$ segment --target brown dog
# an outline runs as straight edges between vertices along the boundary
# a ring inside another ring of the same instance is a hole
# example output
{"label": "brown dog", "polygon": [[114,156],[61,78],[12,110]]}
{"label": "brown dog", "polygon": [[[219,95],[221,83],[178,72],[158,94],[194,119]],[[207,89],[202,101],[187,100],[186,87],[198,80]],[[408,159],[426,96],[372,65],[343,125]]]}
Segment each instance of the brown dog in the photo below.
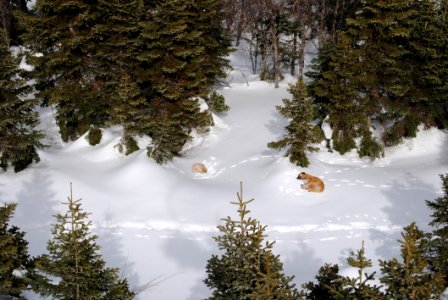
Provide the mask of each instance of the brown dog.
{"label": "brown dog", "polygon": [[310,192],[323,192],[324,190],[324,182],[319,178],[311,175],[304,172],[300,172],[302,173],[299,173],[297,179],[299,179],[303,181],[305,183],[301,185],[301,189],[302,188]]}
{"label": "brown dog", "polygon": [[192,169],[193,173],[207,173],[208,170],[207,169],[205,165],[201,163],[195,163],[192,165]]}

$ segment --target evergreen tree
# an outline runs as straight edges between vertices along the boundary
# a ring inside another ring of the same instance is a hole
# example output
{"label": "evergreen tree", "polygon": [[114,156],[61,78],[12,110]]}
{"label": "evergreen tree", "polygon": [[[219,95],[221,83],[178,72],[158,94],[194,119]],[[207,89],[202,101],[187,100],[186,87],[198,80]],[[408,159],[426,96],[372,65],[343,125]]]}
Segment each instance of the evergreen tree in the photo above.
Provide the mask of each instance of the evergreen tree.
{"label": "evergreen tree", "polygon": [[96,243],[97,236],[90,234],[91,221],[87,220],[88,214],[81,209],[81,200],[73,200],[72,191],[66,203],[68,210],[65,214],[56,214],[57,223],[53,225],[52,232],[53,238],[47,244],[48,253],[36,258],[36,269],[41,276],[33,282],[33,289],[39,294],[60,299],[132,299],[135,294],[129,290],[127,280],[119,278],[119,269],[105,267],[106,263],[98,252],[101,248]]}
{"label": "evergreen tree", "polygon": [[371,274],[364,273],[366,268],[372,267],[372,261],[366,257],[365,254],[364,242],[363,241],[361,249],[356,252],[351,251],[348,258],[347,257],[347,262],[350,266],[358,269],[358,277],[354,278],[346,277],[342,277],[340,281],[344,287],[344,293],[342,294],[335,290],[333,291],[336,295],[340,296],[340,299],[382,299],[382,295],[378,287],[374,285],[369,285],[369,281],[373,281],[375,278],[375,272]]}
{"label": "evergreen tree", "polygon": [[231,204],[237,204],[239,217],[236,221],[227,216],[224,225],[219,225],[218,230],[223,234],[214,238],[220,249],[225,252],[221,255],[213,255],[207,262],[206,271],[208,276],[204,281],[208,287],[214,291],[210,299],[299,299],[299,294],[291,282],[293,278],[283,275],[283,266],[279,258],[272,253],[273,242],[267,242],[263,245],[266,227],[261,225],[258,221],[247,216],[250,212],[246,206],[254,200],[243,201],[242,186],[238,195],[238,201]]}
{"label": "evergreen tree", "polygon": [[5,38],[5,42],[11,45],[19,45],[21,41],[19,36],[23,32],[24,28],[15,15],[18,13],[25,13],[28,11],[27,4],[28,0],[0,0],[0,27],[6,35],[1,38]]}
{"label": "evergreen tree", "polygon": [[447,87],[445,82],[447,62],[447,24],[443,21],[436,1],[426,0],[424,1],[402,1],[401,6],[389,7],[389,15],[393,15],[399,25],[389,30],[388,35],[392,36],[384,42],[387,47],[382,48],[390,52],[382,66],[383,71],[378,74],[384,90],[384,103],[386,114],[380,117],[385,119],[394,125],[387,128],[383,139],[387,145],[394,145],[400,142],[403,137],[415,137],[419,124],[423,123],[426,127],[436,125],[446,127],[447,113],[445,108]]}
{"label": "evergreen tree", "polygon": [[336,264],[326,264],[320,268],[318,273],[315,277],[317,281],[316,283],[312,282],[309,282],[303,285],[304,291],[304,298],[310,300],[320,300],[324,299],[329,300],[334,300],[339,299],[338,295],[344,294],[344,289],[343,284],[341,279],[342,277],[339,273],[339,266]]}
{"label": "evergreen tree", "polygon": [[147,22],[141,22],[142,32],[139,41],[142,51],[138,58],[140,62],[141,72],[137,80],[149,104],[149,114],[152,123],[145,133],[152,138],[152,144],[148,146],[148,155],[157,161],[162,163],[179,154],[184,144],[191,138],[190,133],[192,129],[206,130],[211,124],[211,117],[209,111],[201,111],[198,98],[208,96],[210,85],[217,83],[219,76],[223,75],[223,69],[226,63],[224,56],[228,51],[220,27],[220,17],[216,0],[210,1],[191,1],[171,0],[169,1],[156,1],[155,5],[148,10]]}
{"label": "evergreen tree", "polygon": [[224,113],[229,111],[230,107],[225,103],[225,99],[224,96],[216,91],[213,91],[209,96],[204,98],[205,102],[206,102],[210,110],[215,113]]}
{"label": "evergreen tree", "polygon": [[100,18],[99,22],[95,28],[96,36],[102,41],[96,49],[96,59],[99,64],[98,69],[101,77],[105,83],[105,90],[110,103],[108,111],[109,118],[105,125],[123,125],[124,133],[119,147],[127,155],[139,149],[133,137],[147,133],[151,123],[148,100],[144,96],[137,80],[140,71],[139,62],[136,57],[140,52],[137,41],[141,32],[140,24],[143,20],[145,10],[143,1],[137,0],[125,2],[118,0],[109,1],[99,0],[98,7]]}
{"label": "evergreen tree", "polygon": [[[446,109],[446,78],[447,49],[446,45],[447,27],[435,1],[394,0],[384,1],[367,0],[362,2],[354,17],[348,19],[344,30],[339,34],[334,46],[330,51],[324,51],[319,54],[324,56],[314,65],[315,71],[311,73],[313,80],[311,85],[312,93],[320,110],[319,115],[329,115],[330,123],[333,129],[333,147],[343,154],[357,146],[353,138],[362,137],[359,152],[360,156],[367,156],[373,159],[383,155],[382,142],[387,146],[398,144],[405,137],[414,137],[421,122],[427,126],[437,125],[443,127],[447,118]],[[375,140],[370,131],[374,121],[375,127],[382,126],[384,134],[381,142]]]}
{"label": "evergreen tree", "polygon": [[316,276],[317,284],[310,282],[302,286],[305,288],[305,299],[314,300],[326,299],[330,300],[335,299],[343,300],[374,299],[383,299],[384,297],[377,286],[369,284],[369,281],[373,281],[375,278],[375,273],[370,274],[364,273],[365,269],[372,266],[371,260],[365,257],[365,253],[364,242],[361,249],[355,252],[351,251],[347,260],[348,265],[358,269],[358,276],[354,278],[348,277],[349,276],[344,277],[339,274],[339,266],[327,264],[319,269],[319,274]]}
{"label": "evergreen tree", "polygon": [[310,146],[310,144],[320,142],[318,133],[320,133],[319,128],[312,124],[314,116],[314,112],[312,99],[307,95],[306,86],[301,79],[296,84],[289,87],[289,91],[293,97],[292,99],[283,99],[283,106],[277,106],[277,111],[284,117],[290,120],[289,125],[285,127],[287,134],[279,141],[269,143],[267,147],[278,149],[288,147],[285,156],[289,156],[290,161],[298,166],[305,167],[309,166],[309,161],[306,155],[306,151],[317,151],[317,148]]}
{"label": "evergreen tree", "polygon": [[133,138],[137,135],[141,135],[148,131],[152,123],[151,120],[151,116],[148,112],[149,106],[145,98],[142,94],[137,84],[129,74],[124,74],[118,86],[118,93],[112,97],[113,104],[110,110],[111,117],[109,123],[112,125],[122,125],[124,129],[124,134],[121,143],[126,149],[125,153],[129,154],[139,149]]}
{"label": "evergreen tree", "polygon": [[446,174],[440,176],[442,181],[442,187],[444,195],[435,199],[434,201],[426,201],[427,205],[432,211],[431,220],[430,224],[434,229],[431,235],[428,254],[428,259],[429,267],[434,273],[443,273],[445,281],[444,288],[448,287],[448,175]]}
{"label": "evergreen tree", "polygon": [[98,21],[97,1],[77,0],[70,1],[60,0],[37,0],[32,15],[23,17],[22,21],[28,30],[24,37],[26,45],[32,50],[32,54],[27,58],[35,68],[33,75],[36,80],[37,97],[45,104],[55,105],[57,111],[56,116],[62,139],[66,141],[76,139],[90,129],[91,125],[102,126],[107,118],[106,111],[109,105],[107,101],[104,84],[98,74],[99,70],[94,54],[99,41],[94,29]]}
{"label": "evergreen tree", "polygon": [[38,115],[34,109],[36,102],[30,99],[25,99],[29,89],[22,77],[23,73],[18,68],[18,61],[12,57],[8,47],[9,43],[3,42],[8,39],[3,37],[5,36],[4,32],[0,29],[0,63],[0,165],[5,171],[11,164],[16,173],[24,169],[33,162],[38,162],[39,160],[37,149],[42,147],[40,141],[42,134],[34,128],[38,125]]}
{"label": "evergreen tree", "polygon": [[[444,14],[439,7],[438,1],[428,0],[424,1],[413,1],[407,10],[408,18],[405,24],[410,28],[409,38],[401,43],[403,48],[407,50],[400,60],[399,71],[393,70],[389,76],[395,79],[394,86],[406,86],[406,92],[399,101],[389,102],[390,110],[401,112],[395,119],[395,126],[391,130],[392,142],[395,133],[401,128],[405,129],[406,136],[414,137],[418,124],[422,123],[427,127],[436,125],[442,128],[447,127],[447,110],[444,106],[447,102],[447,86],[446,82],[447,74],[447,65],[448,45],[447,41],[448,29]],[[395,107],[400,101],[399,108]],[[402,74],[403,77],[397,76]]]}
{"label": "evergreen tree", "polygon": [[205,0],[201,1],[191,1],[190,8],[194,16],[194,26],[196,31],[202,33],[197,38],[195,44],[203,47],[204,49],[202,61],[200,67],[206,82],[205,86],[207,93],[215,86],[221,83],[221,80],[226,77],[226,70],[231,68],[227,57],[232,52],[231,43],[231,39],[228,32],[223,27],[224,16],[223,12],[222,1],[218,0]]}
{"label": "evergreen tree", "polygon": [[25,233],[15,226],[9,226],[8,222],[13,215],[16,208],[16,204],[6,204],[2,207],[0,207],[0,287],[0,299],[4,296],[10,296],[22,299],[21,294],[27,287],[28,284],[25,272],[30,266],[30,261],[28,253],[28,242],[24,239]]}
{"label": "evergreen tree", "polygon": [[316,78],[311,86],[312,90],[311,94],[315,95],[317,105],[321,111],[320,115],[324,117],[325,113],[329,115],[329,122],[333,130],[332,139],[333,143],[332,147],[343,155],[357,146],[353,138],[361,136],[362,132],[368,132],[369,118],[364,102],[359,91],[359,87],[363,72],[360,64],[358,60],[359,47],[346,34],[341,33],[337,44],[333,47],[329,47],[324,50],[321,55],[325,55],[319,61],[327,65],[321,66],[320,75],[315,74]]}
{"label": "evergreen tree", "polygon": [[[140,24],[144,19],[145,6],[142,0],[132,0],[128,1],[114,0],[98,0],[98,4],[97,8],[99,16],[95,26],[95,37],[101,41],[95,48],[95,59],[98,63],[99,74],[104,78],[106,91],[110,93],[116,92],[117,87],[121,81],[122,76],[126,74],[137,74],[138,61],[135,56],[141,51],[138,47],[137,39],[141,33],[141,28]],[[150,7],[145,8],[150,10]]]}
{"label": "evergreen tree", "polygon": [[[366,123],[362,128],[364,134],[368,134],[371,119],[378,120],[385,126],[389,122],[401,120],[407,114],[398,107],[407,107],[403,98],[409,91],[410,85],[410,67],[402,64],[409,53],[406,45],[413,30],[412,21],[416,18],[419,12],[412,7],[413,0],[397,0],[382,2],[369,0],[364,2],[360,11],[355,18],[347,20],[348,25],[345,33],[351,44],[357,45],[357,51],[353,53],[351,59],[357,63],[359,80],[355,85],[355,89],[360,98],[359,103],[367,118]],[[400,132],[399,137],[415,134],[416,126],[413,131],[410,127],[408,133]],[[362,141],[370,142],[369,138]],[[386,144],[390,145],[385,137]],[[364,149],[362,153],[369,152]]]}
{"label": "evergreen tree", "polygon": [[401,245],[401,255],[404,262],[400,262],[394,258],[388,261],[380,261],[382,276],[379,281],[385,285],[385,293],[387,298],[396,299],[439,299],[443,291],[444,283],[443,275],[440,273],[432,273],[427,271],[428,265],[424,256],[425,250],[427,246],[425,242],[426,238],[424,233],[418,229],[414,222],[404,229],[402,236],[403,240],[399,241]]}
{"label": "evergreen tree", "polygon": [[89,130],[88,135],[87,133],[86,139],[88,140],[89,144],[93,146],[99,144],[101,141],[102,136],[102,132],[100,128],[92,125]]}

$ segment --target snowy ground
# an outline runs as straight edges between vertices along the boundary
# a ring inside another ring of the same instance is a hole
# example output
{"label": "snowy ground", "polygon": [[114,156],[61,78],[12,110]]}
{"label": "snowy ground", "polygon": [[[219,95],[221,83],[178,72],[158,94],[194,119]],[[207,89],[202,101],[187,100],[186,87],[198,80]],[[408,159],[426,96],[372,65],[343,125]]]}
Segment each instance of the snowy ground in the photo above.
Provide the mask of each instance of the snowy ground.
{"label": "snowy ground", "polygon": [[[83,208],[90,213],[105,258],[111,266],[119,267],[134,287],[155,280],[158,284],[139,295],[138,299],[161,299],[195,300],[207,297],[211,293],[203,283],[207,259],[218,252],[212,237],[217,234],[216,227],[228,215],[236,218],[236,207],[229,202],[235,201],[240,182],[244,182],[244,199],[256,198],[250,207],[253,216],[268,227],[269,240],[276,240],[275,251],[283,259],[286,274],[296,276],[295,281],[298,285],[311,280],[325,262],[340,263],[343,274],[353,274],[345,262],[348,251],[359,249],[364,239],[367,255],[375,262],[371,271],[378,269],[377,258],[386,259],[399,256],[398,240],[401,229],[413,221],[426,230],[430,215],[424,200],[431,200],[442,194],[439,174],[448,173],[448,132],[433,129],[421,130],[416,139],[409,140],[400,146],[386,151],[386,158],[372,162],[359,158],[355,152],[342,156],[327,151],[323,145],[320,152],[311,155],[311,168],[302,169],[293,165],[278,152],[267,148],[266,144],[281,137],[286,121],[275,111],[275,105],[280,105],[282,98],[289,97],[286,80],[278,90],[272,84],[258,81],[240,60],[234,59],[235,68],[228,76],[229,86],[221,90],[231,108],[228,114],[215,116],[216,125],[207,135],[197,136],[181,157],[162,167],[148,159],[144,150],[126,157],[118,153],[115,147],[122,131],[119,127],[106,130],[101,144],[94,147],[89,146],[84,138],[65,145],[60,141],[50,108],[42,111],[42,129],[48,134],[45,142],[53,146],[40,152],[41,162],[18,174],[9,171],[0,173],[0,201],[19,203],[13,223],[26,232],[32,256],[46,252],[46,243],[50,236],[50,224],[54,223],[53,215],[66,209],[61,203],[66,200],[72,181],[75,198],[83,198]],[[308,193],[299,188],[301,182],[296,179],[297,173],[303,170],[322,178],[327,185],[323,194]],[[210,171],[205,175],[196,175],[191,172],[191,164],[202,161]]]}

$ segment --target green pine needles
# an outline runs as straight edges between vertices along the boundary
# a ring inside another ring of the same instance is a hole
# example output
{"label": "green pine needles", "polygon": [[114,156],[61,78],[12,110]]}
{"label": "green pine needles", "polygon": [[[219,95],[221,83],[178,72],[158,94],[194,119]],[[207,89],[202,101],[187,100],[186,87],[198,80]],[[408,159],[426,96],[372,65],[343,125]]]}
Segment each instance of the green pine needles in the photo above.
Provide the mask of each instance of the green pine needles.
{"label": "green pine needles", "polygon": [[88,215],[81,207],[81,200],[74,200],[71,191],[66,203],[68,209],[66,213],[56,215],[56,222],[52,229],[52,238],[47,245],[48,253],[36,258],[36,270],[38,275],[33,283],[33,290],[45,297],[52,297],[58,299],[74,299],[78,300],[85,299],[117,299],[124,300],[133,298],[134,293],[129,290],[127,280],[120,278],[118,269],[105,267],[106,263],[98,252],[101,248],[96,242],[97,236],[90,233],[91,221],[87,221]]}
{"label": "green pine needles", "polygon": [[408,227],[405,228],[402,234],[401,247],[401,254],[403,261],[401,262],[394,258],[388,261],[380,261],[381,270],[383,275],[380,280],[384,285],[386,289],[386,296],[391,299],[439,299],[444,290],[444,285],[445,281],[442,273],[427,272],[428,264],[425,255],[427,248],[427,241],[423,232],[419,230],[415,223],[411,223]]}
{"label": "green pine needles", "polygon": [[240,190],[237,194],[238,202],[231,202],[237,206],[238,217],[235,221],[230,216],[224,219],[225,224],[217,226],[222,235],[213,238],[218,244],[219,249],[224,252],[220,255],[213,255],[208,261],[206,268],[208,276],[204,281],[207,286],[212,289],[213,293],[209,299],[280,299],[278,300],[298,299],[298,292],[291,282],[293,278],[283,274],[283,266],[279,257],[272,253],[273,242],[264,241],[265,237],[266,226],[261,225],[259,221],[248,216],[250,212],[247,207],[254,199],[243,201],[242,183]]}
{"label": "green pine needles", "polygon": [[289,92],[293,95],[292,99],[283,99],[283,106],[277,106],[277,111],[284,117],[290,121],[288,125],[285,127],[286,133],[284,137],[278,141],[269,143],[267,147],[278,149],[287,148],[285,156],[288,156],[291,162],[298,166],[305,167],[309,166],[310,163],[306,153],[319,150],[311,145],[321,141],[322,139],[319,128],[312,123],[314,118],[314,108],[312,98],[308,97],[306,85],[300,78],[295,85],[290,85]]}
{"label": "green pine needles", "polygon": [[32,163],[40,161],[37,149],[44,147],[39,140],[43,137],[42,133],[35,129],[38,124],[38,115],[35,111],[36,101],[25,98],[30,91],[24,79],[24,72],[18,69],[17,65],[19,60],[12,56],[9,49],[6,36],[0,27],[0,167],[5,170],[12,165],[15,172],[19,172]]}
{"label": "green pine needles", "polygon": [[[342,154],[357,149],[360,156],[374,159],[384,156],[384,146],[394,146],[402,142],[403,138],[411,138],[416,136],[420,125],[446,128],[448,116],[447,104],[447,41],[448,29],[445,10],[434,1],[397,0],[385,1],[366,0],[362,2],[356,14],[346,20],[346,26],[339,32],[335,41],[321,48],[318,57],[314,62],[313,71],[306,74],[312,79],[310,86],[310,94],[314,99],[318,115],[324,118],[328,115],[330,124],[333,130],[332,142],[333,148]],[[375,128],[382,136],[374,137],[371,132]]]}
{"label": "green pine needles", "polygon": [[[129,148],[123,153],[130,154],[136,150],[135,137],[148,136],[151,142],[146,146],[148,155],[159,163],[164,163],[179,155],[183,146],[191,139],[193,130],[203,131],[212,126],[211,115],[212,108],[202,112],[198,100],[207,96],[226,74],[225,69],[229,67],[227,57],[230,52],[231,42],[223,27],[220,0],[192,1],[188,0],[152,1],[133,0],[126,2],[115,0],[86,1],[82,0],[67,1],[37,0],[33,10],[28,14],[21,14],[20,20],[27,30],[23,37],[26,45],[30,50],[29,61],[35,68],[31,76],[36,80],[37,98],[43,105],[53,105],[56,109],[56,117],[62,139],[66,141],[74,140],[90,130],[88,137],[90,144],[94,145],[100,142],[99,129],[106,126],[119,125],[125,129],[119,148]],[[217,99],[216,109],[226,109],[222,99]]]}
{"label": "green pine needles", "polygon": [[6,204],[0,208],[0,292],[0,298],[8,296],[15,297],[22,300],[21,293],[27,288],[29,281],[27,280],[26,273],[31,266],[31,262],[28,253],[28,242],[24,239],[25,233],[15,226],[10,226],[8,223],[12,217],[17,206],[16,204]]}
{"label": "green pine needles", "polygon": [[427,205],[432,213],[432,219],[429,225],[433,228],[429,242],[429,249],[427,257],[429,267],[433,272],[437,272],[443,274],[445,278],[445,288],[448,288],[448,243],[447,245],[448,237],[448,174],[441,175],[443,195],[432,201],[426,201]]}
{"label": "green pine needles", "polygon": [[208,106],[211,111],[215,113],[223,113],[227,112],[231,109],[230,108],[225,102],[225,97],[221,94],[216,91],[213,91],[209,96],[204,98],[204,99]]}

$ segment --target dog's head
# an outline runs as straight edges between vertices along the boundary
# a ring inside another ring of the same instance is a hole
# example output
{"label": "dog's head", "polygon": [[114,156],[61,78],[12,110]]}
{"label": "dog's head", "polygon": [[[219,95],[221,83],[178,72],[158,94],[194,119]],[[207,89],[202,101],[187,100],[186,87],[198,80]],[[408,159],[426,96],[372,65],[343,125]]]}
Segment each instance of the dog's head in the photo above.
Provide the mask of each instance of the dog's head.
{"label": "dog's head", "polygon": [[300,172],[302,173],[299,173],[297,179],[301,180],[305,179],[308,175],[304,172]]}

